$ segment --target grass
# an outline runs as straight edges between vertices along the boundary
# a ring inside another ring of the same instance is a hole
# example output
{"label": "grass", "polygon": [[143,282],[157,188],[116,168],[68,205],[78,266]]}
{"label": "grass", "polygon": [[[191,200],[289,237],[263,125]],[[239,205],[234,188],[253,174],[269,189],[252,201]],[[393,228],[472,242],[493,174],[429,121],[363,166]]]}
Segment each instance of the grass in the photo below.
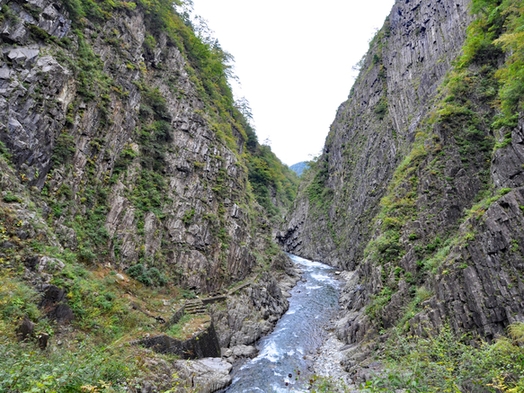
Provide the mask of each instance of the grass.
{"label": "grass", "polygon": [[[129,342],[142,337],[147,333],[159,332],[159,327],[153,317],[161,316],[167,321],[176,307],[175,302],[182,300],[182,291],[175,287],[152,289],[118,271],[102,267],[90,269],[78,262],[78,255],[73,252],[28,240],[19,242],[21,246],[0,260],[0,380],[0,391],[19,392],[124,392],[129,381],[148,373],[142,362],[152,355],[137,347],[130,346]],[[51,283],[66,291],[66,304],[73,310],[74,318],[70,326],[60,326],[48,318],[38,305],[42,295],[23,279],[24,271],[22,264],[24,260],[20,250],[30,251],[37,248],[40,255],[48,255],[62,262],[65,266],[44,271],[51,277]],[[35,324],[34,334],[28,342],[17,343],[16,330],[22,318],[27,318]],[[8,239],[11,232],[11,225],[16,222],[3,215],[0,222],[0,235]],[[50,335],[48,347],[44,352],[39,349],[36,337],[43,333]]]}
{"label": "grass", "polygon": [[402,334],[395,334],[391,336],[382,359],[385,366],[385,371],[364,384],[361,388],[366,392],[391,392],[401,388],[410,393],[415,392],[500,392],[515,393],[524,392],[524,333],[524,323],[515,323],[507,328],[507,336],[501,337],[491,344],[471,337],[455,335],[447,325],[437,334],[426,338],[408,337]]}
{"label": "grass", "polygon": [[192,338],[196,334],[200,332],[208,326],[211,320],[209,315],[193,315],[187,314],[182,317],[178,323],[171,326],[166,332],[169,335],[179,340],[186,340]]}

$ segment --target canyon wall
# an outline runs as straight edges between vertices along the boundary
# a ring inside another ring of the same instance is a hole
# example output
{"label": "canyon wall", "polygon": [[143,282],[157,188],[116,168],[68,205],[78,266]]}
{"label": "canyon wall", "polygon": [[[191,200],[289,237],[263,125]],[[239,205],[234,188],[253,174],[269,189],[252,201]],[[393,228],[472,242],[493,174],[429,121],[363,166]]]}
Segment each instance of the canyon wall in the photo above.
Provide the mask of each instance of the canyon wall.
{"label": "canyon wall", "polygon": [[512,38],[519,12],[509,7],[475,1],[397,1],[383,27],[371,42],[369,51],[361,61],[361,70],[347,101],[341,105],[326,140],[323,152],[306,175],[286,228],[277,235],[285,250],[355,272],[342,295],[342,316],[337,325],[338,336],[346,342],[365,342],[391,330],[421,334],[449,324],[455,332],[475,332],[489,339],[501,334],[509,324],[524,320],[522,271],[524,239],[521,234],[523,221],[522,202],[521,99],[522,93],[509,77],[517,67],[520,47]]}

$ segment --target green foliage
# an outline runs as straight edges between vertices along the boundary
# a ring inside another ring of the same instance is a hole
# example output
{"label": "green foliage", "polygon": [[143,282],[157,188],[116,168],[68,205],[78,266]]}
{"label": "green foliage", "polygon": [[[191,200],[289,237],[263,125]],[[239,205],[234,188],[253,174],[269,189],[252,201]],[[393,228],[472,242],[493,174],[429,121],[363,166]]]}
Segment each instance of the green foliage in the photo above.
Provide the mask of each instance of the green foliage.
{"label": "green foliage", "polygon": [[128,267],[127,272],[129,276],[134,278],[145,285],[150,286],[163,286],[167,284],[167,277],[162,273],[155,267],[148,268],[141,263]]}
{"label": "green foliage", "polygon": [[[37,347],[35,343],[15,344],[1,340],[0,345],[0,392],[27,392],[36,393],[59,392],[95,392],[114,393],[127,391],[125,384],[125,379],[136,373],[134,365],[119,357],[119,354],[110,348],[98,348],[91,342],[87,340],[65,350],[41,352]],[[87,390],[90,386],[97,390]]]}
{"label": "green foliage", "polygon": [[152,52],[155,48],[157,45],[156,39],[151,35],[149,34],[145,36],[144,40],[144,44],[143,44],[147,51]]}
{"label": "green foliage", "polygon": [[387,113],[388,109],[388,104],[387,99],[383,96],[382,96],[377,104],[374,109],[374,112],[380,120],[383,120]]}
{"label": "green foliage", "polygon": [[8,161],[9,163],[10,159],[10,153],[8,149],[2,141],[0,141],[0,157],[2,157]]}
{"label": "green foliage", "polygon": [[109,89],[113,82],[106,72],[104,72],[104,65],[99,56],[94,53],[93,49],[84,37],[82,31],[76,30],[75,32],[78,38],[78,57],[72,65],[75,72],[77,81],[79,82],[78,93],[82,95],[86,100],[91,100],[100,99],[104,103],[99,108],[104,109],[107,104]]}
{"label": "green foliage", "polygon": [[75,153],[75,142],[74,137],[63,130],[56,139],[55,144],[53,151],[52,159],[54,166],[62,165],[71,161]]}
{"label": "green foliage", "polygon": [[120,154],[113,167],[113,172],[117,177],[121,173],[125,171],[129,165],[139,154],[130,146],[126,145]]}
{"label": "green foliage", "polygon": [[323,377],[316,375],[314,375],[310,378],[309,383],[308,390],[314,393],[347,393],[351,392],[350,387],[346,386],[341,382],[332,377]]}
{"label": "green foliage", "polygon": [[[37,246],[33,241],[32,248],[42,254],[56,258],[65,263],[65,267],[51,273],[51,283],[65,290],[66,294],[64,301],[73,310],[74,316],[71,326],[57,328],[54,322],[48,320],[37,306],[41,296],[15,272],[19,270],[12,260],[9,270],[5,268],[4,260],[0,258],[0,369],[0,392],[32,392],[46,393],[53,392],[125,392],[137,375],[144,375],[143,356],[136,347],[127,345],[129,339],[138,334],[143,335],[145,329],[150,330],[151,318],[142,312],[131,309],[128,296],[139,298],[143,307],[158,310],[158,294],[151,288],[146,289],[133,280],[123,280],[105,269],[90,271],[77,263],[77,255],[70,251],[64,251],[41,244]],[[21,319],[26,317],[35,323],[34,335],[25,342],[18,342],[14,336]],[[47,348],[44,352],[38,348],[36,337],[43,332],[50,336]],[[0,234],[9,233],[6,229],[7,221],[0,225]],[[176,298],[176,291],[162,296]],[[152,275],[158,279],[159,275],[151,271]]]}
{"label": "green foliage", "polygon": [[502,392],[513,393],[522,392],[524,387],[524,347],[522,346],[524,325],[516,323],[508,327],[508,336],[500,338],[492,344],[480,342],[471,346],[472,337],[457,337],[447,325],[437,335],[426,338],[407,337],[403,335],[392,335],[387,344],[387,349],[383,356],[386,367],[386,371],[366,382],[361,388],[365,392],[391,392],[401,388],[408,392]]}
{"label": "green foliage", "polygon": [[322,158],[317,161],[309,163],[309,173],[314,173],[313,178],[305,190],[311,204],[312,203],[326,211],[331,202],[333,191],[326,185],[329,177],[329,170],[327,161]]}
{"label": "green foliage", "polygon": [[[21,318],[26,317],[33,320],[37,319],[40,315],[40,311],[36,306],[38,295],[35,290],[5,271],[0,270],[0,280],[2,284],[0,287],[0,315],[3,321],[17,321]],[[0,330],[3,330],[0,322]]]}
{"label": "green foliage", "polygon": [[[127,296],[140,296],[142,302],[151,302],[146,307],[152,307],[155,293],[151,288],[142,294],[136,283],[127,283],[117,279],[115,274],[104,274],[104,270],[89,271],[76,263],[76,255],[68,251],[62,253],[55,248],[43,246],[40,250],[43,254],[51,255],[65,262],[65,268],[54,273],[51,283],[65,290],[67,303],[75,313],[72,327],[61,327],[57,329],[55,324],[45,318],[37,306],[41,296],[13,272],[2,268],[0,272],[0,373],[0,392],[37,392],[41,393],[58,392],[125,392],[135,377],[144,375],[143,356],[136,347],[127,345],[130,338],[137,334],[143,335],[143,329],[149,329],[151,318],[131,309]],[[26,342],[16,342],[15,331],[20,321],[25,316],[35,323],[34,335]],[[35,337],[42,333],[50,335],[47,350],[39,350]]]}
{"label": "green foliage", "polygon": [[111,17],[114,10],[123,9],[132,10],[136,8],[136,3],[131,1],[123,0],[103,0],[99,1],[93,0],[64,0],[64,4],[73,22],[78,25],[83,23],[82,18],[88,18],[100,21]]}
{"label": "green foliage", "polygon": [[194,336],[198,332],[202,330],[210,321],[209,315],[202,315],[185,314],[181,318],[176,324],[172,325],[167,329],[166,333],[176,339],[181,340],[186,340]]}
{"label": "green foliage", "polygon": [[513,190],[510,188],[501,188],[493,192],[488,192],[484,194],[482,199],[471,207],[466,213],[466,218],[474,218],[478,219],[484,215],[484,214],[491,205],[505,195]]}
{"label": "green foliage", "polygon": [[14,12],[13,12],[9,6],[9,4],[2,4],[1,8],[0,9],[0,22],[3,22],[4,20],[8,20],[16,21],[19,19],[18,15]]}
{"label": "green foliage", "polygon": [[151,170],[144,169],[139,173],[139,177],[135,184],[130,197],[134,205],[141,213],[152,212],[159,217],[163,215],[162,210],[163,202],[166,202],[167,185],[164,177],[160,174]]}
{"label": "green foliage", "polygon": [[190,225],[193,220],[195,213],[195,209],[193,208],[184,213],[184,217],[183,215],[182,220],[185,225]]}
{"label": "green foliage", "polygon": [[166,332],[166,334],[178,339],[183,339],[184,337],[183,330],[182,332],[183,327],[195,317],[195,315],[188,314],[184,314],[181,318],[176,324],[170,326]]}
{"label": "green foliage", "polygon": [[6,191],[6,192],[3,196],[3,201],[7,203],[11,203],[15,202],[18,203],[22,202],[22,200],[18,195],[14,194],[10,191]]}
{"label": "green foliage", "polygon": [[298,179],[296,175],[278,159],[268,146],[264,145],[259,145],[247,156],[248,164],[248,178],[253,190],[256,200],[270,215],[275,216],[281,212],[281,208],[288,209],[295,198],[298,184]]}
{"label": "green foliage", "polygon": [[524,84],[521,80],[524,80],[524,33],[521,28],[524,23],[524,2],[520,0],[503,0],[499,2],[490,2],[483,0],[474,0],[472,5],[473,11],[477,13],[478,18],[470,25],[461,64],[466,65],[472,63],[488,63],[495,66],[500,58],[505,58],[504,64],[495,74],[501,86],[498,94],[500,101],[499,106],[502,112],[500,116],[495,123],[495,127],[508,126],[514,126],[518,118],[517,113],[523,110]]}
{"label": "green foliage", "polygon": [[[426,248],[426,252],[421,255],[428,255],[428,252],[431,256],[424,259],[418,263],[418,264],[421,269],[421,273],[436,274],[438,269],[449,255],[452,246],[456,243],[455,239],[448,239],[443,246],[440,246],[440,240],[439,242],[439,246],[432,249],[430,248]],[[433,255],[430,254],[436,250],[436,253]],[[434,245],[435,243],[431,244]]]}
{"label": "green foliage", "polygon": [[140,114],[142,118],[153,115],[156,119],[163,120],[170,120],[170,116],[167,109],[167,104],[166,100],[160,91],[157,87],[151,88],[141,85],[141,90],[143,98],[142,104],[140,108]]}
{"label": "green foliage", "polygon": [[398,230],[390,229],[382,233],[382,234],[369,244],[367,251],[373,259],[381,263],[396,261],[403,255],[403,248],[400,242],[400,234]]}
{"label": "green foliage", "polygon": [[168,143],[172,140],[171,133],[171,125],[167,121],[161,120],[157,120],[141,130],[139,134],[139,140],[141,151],[140,159],[143,168],[161,173],[165,167],[165,159],[168,148]]}
{"label": "green foliage", "polygon": [[371,316],[374,319],[376,319],[383,308],[390,302],[393,291],[392,289],[386,286],[377,294],[372,296],[372,298],[365,311],[367,315]]}

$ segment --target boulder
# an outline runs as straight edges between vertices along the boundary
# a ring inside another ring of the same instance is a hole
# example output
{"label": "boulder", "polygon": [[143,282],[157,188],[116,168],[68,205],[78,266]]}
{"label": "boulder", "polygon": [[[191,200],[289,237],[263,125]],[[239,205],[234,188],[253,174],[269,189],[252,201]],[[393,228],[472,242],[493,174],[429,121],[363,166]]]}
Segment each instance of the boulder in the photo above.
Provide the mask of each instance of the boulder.
{"label": "boulder", "polygon": [[232,380],[231,376],[229,374],[232,368],[232,365],[226,361],[220,358],[205,358],[194,361],[175,361],[175,367],[179,369],[178,373],[180,377],[190,382],[192,387],[198,387],[198,393],[211,393],[224,388],[230,384]]}

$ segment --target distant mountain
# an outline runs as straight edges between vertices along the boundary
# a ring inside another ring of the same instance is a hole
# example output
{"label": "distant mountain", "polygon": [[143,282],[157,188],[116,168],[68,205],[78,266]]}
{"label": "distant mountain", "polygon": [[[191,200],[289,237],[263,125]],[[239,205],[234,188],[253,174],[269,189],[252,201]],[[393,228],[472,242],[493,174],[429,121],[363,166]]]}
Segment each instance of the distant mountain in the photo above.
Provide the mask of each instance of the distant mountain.
{"label": "distant mountain", "polygon": [[307,161],[303,161],[290,166],[290,169],[294,171],[298,176],[301,176],[304,171],[308,168],[308,163]]}

